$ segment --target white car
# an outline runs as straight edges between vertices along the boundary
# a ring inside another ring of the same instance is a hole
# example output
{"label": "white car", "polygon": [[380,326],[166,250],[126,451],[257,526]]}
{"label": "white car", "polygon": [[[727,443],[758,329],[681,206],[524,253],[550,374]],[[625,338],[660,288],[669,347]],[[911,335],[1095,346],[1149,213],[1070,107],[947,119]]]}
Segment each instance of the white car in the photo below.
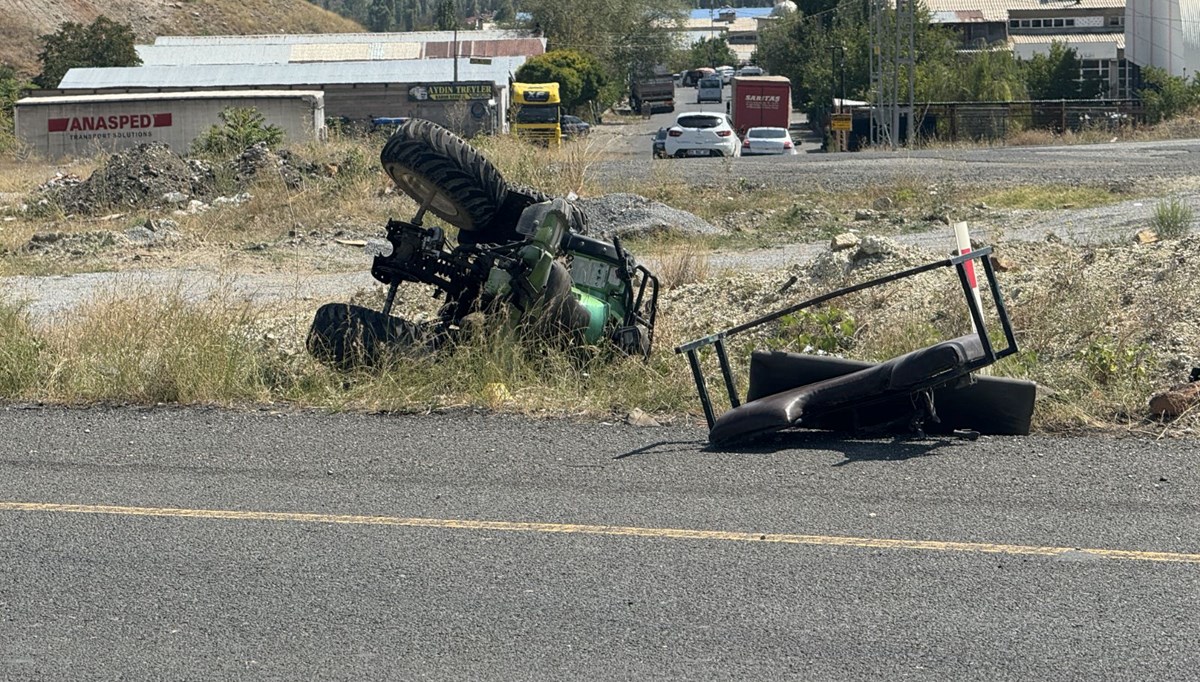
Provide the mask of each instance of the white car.
{"label": "white car", "polygon": [[665,154],[670,157],[699,156],[737,156],[739,149],[738,139],[733,130],[729,117],[723,113],[695,112],[678,114],[674,124],[668,129],[664,150]]}
{"label": "white car", "polygon": [[741,155],[796,155],[797,151],[788,130],[780,127],[752,127],[747,130],[741,145]]}

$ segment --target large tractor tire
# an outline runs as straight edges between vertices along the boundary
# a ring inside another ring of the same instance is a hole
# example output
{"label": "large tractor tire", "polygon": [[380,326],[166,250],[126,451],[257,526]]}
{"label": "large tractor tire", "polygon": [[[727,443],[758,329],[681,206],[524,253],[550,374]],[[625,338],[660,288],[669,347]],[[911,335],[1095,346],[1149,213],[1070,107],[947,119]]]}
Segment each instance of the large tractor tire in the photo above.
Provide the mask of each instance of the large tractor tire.
{"label": "large tractor tire", "polygon": [[356,366],[369,366],[375,363],[388,348],[411,347],[421,343],[434,345],[434,333],[426,327],[359,306],[341,303],[332,303],[321,306],[315,314],[306,342],[307,349],[315,358],[340,369],[349,369]]}
{"label": "large tractor tire", "polygon": [[477,232],[475,239],[482,242],[497,212],[505,202],[507,186],[498,170],[478,151],[458,136],[430,121],[421,119],[409,119],[400,125],[383,148],[380,159],[385,170],[399,188],[438,217],[463,232]]}

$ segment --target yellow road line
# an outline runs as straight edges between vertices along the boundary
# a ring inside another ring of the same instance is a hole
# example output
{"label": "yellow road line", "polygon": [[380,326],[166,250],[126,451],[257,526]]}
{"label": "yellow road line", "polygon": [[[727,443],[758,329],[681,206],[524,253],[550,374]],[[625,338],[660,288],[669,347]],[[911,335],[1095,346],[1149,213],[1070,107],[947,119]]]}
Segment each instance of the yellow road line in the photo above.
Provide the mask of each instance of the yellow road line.
{"label": "yellow road line", "polygon": [[1200,554],[1089,548],[1073,548],[1026,545],[789,534],[770,534],[730,531],[522,522],[302,513],[143,507],[46,503],[0,502],[0,511],[64,513],[226,520],[389,526],[462,530],[522,532],[636,537],[659,539],[752,542],[897,550],[911,550],[1055,557],[1065,555],[1098,558],[1157,562],[1200,563]]}

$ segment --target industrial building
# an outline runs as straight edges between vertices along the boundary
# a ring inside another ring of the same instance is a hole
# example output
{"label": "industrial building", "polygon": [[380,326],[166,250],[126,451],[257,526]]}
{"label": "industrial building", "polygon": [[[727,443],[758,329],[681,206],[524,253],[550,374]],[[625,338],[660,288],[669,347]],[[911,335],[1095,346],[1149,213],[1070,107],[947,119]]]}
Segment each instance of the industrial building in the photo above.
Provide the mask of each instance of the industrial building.
{"label": "industrial building", "polygon": [[16,134],[40,156],[51,159],[89,155],[101,151],[110,152],[146,143],[164,143],[181,153],[187,152],[194,140],[212,127],[221,124],[220,114],[228,108],[255,108],[264,118],[264,123],[280,128],[286,141],[302,142],[318,139],[324,134],[325,118],[322,93],[318,91],[224,90],[226,91],[25,97],[17,101],[14,108]]}
{"label": "industrial building", "polygon": [[375,118],[425,117],[467,135],[507,130],[508,85],[513,75],[529,57],[545,53],[546,39],[519,31],[433,31],[406,33],[385,33],[224,36],[162,36],[152,45],[136,46],[144,64],[136,67],[78,68],[69,70],[56,89],[31,92],[32,97],[82,95],[194,92],[233,89],[322,91],[326,117],[345,122],[367,122]]}
{"label": "industrial building", "polygon": [[1124,14],[1127,49],[1126,56],[1129,61],[1140,66],[1155,66],[1163,69],[1171,75],[1191,79],[1200,73],[1200,0],[1127,0]]}
{"label": "industrial building", "polygon": [[1112,99],[1130,98],[1136,82],[1125,53],[1125,0],[926,0],[932,22],[953,28],[960,37],[960,48],[966,50],[984,49],[999,43],[1013,50],[1016,56],[1026,60],[1036,54],[1048,54],[1053,43],[1059,42],[1074,50],[1082,62],[1080,79],[1100,81],[1103,85],[1102,96]]}

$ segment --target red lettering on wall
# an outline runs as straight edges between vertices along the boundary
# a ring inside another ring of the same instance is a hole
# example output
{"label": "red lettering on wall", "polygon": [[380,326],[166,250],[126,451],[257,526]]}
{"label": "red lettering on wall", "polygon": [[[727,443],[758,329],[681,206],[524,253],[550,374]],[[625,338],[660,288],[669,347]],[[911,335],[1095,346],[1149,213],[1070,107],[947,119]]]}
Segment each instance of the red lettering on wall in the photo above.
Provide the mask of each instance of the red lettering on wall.
{"label": "red lettering on wall", "polygon": [[48,132],[111,130],[136,129],[154,127],[172,127],[173,117],[171,113],[156,113],[154,114],[131,114],[91,117],[92,116],[53,118],[48,119]]}

